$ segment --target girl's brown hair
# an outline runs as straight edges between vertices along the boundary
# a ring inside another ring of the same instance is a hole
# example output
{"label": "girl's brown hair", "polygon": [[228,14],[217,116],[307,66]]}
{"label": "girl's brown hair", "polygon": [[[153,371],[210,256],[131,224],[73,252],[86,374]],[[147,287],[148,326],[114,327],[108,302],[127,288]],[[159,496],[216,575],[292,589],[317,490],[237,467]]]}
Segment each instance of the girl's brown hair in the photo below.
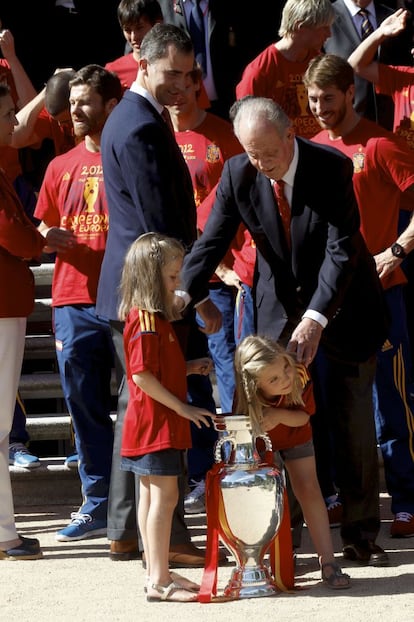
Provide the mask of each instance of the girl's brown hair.
{"label": "girl's brown hair", "polygon": [[156,233],[151,232],[142,235],[132,243],[125,258],[120,287],[121,301],[119,307],[119,319],[125,320],[130,310],[134,307],[154,313],[160,313],[169,321],[178,319],[178,315],[170,303],[163,286],[162,268],[178,258],[182,259],[185,253],[184,248],[178,240]]}

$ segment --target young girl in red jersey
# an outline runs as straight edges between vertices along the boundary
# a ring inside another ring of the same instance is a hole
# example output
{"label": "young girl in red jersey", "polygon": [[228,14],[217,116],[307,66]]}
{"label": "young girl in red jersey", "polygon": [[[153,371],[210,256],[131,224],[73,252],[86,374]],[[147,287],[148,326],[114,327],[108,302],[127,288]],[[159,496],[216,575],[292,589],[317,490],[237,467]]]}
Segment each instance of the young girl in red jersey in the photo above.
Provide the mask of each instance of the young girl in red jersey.
{"label": "young girl in red jersey", "polygon": [[211,360],[207,358],[197,359],[186,363],[171,321],[179,318],[175,305],[175,291],[178,287],[184,252],[181,242],[156,233],[146,233],[138,238],[131,246],[126,256],[121,283],[120,319],[125,320],[124,339],[128,383],[130,396],[124,422],[121,455],[121,468],[139,475],[140,489],[138,511],[138,521],[143,542],[148,574],[146,589],[148,601],[162,601],[191,602],[197,600],[197,585],[169,571],[168,558],[172,516],[178,500],[178,476],[183,473],[183,453],[191,444],[190,420],[198,427],[210,425],[211,412],[186,404],[187,387],[186,374],[208,374],[211,368]]}
{"label": "young girl in red jersey", "polygon": [[342,572],[341,568],[335,560],[326,507],[317,478],[311,427],[309,420],[315,409],[311,379],[307,370],[303,365],[296,364],[293,358],[276,342],[266,337],[252,335],[247,337],[238,345],[235,355],[236,390],[236,412],[249,414],[254,434],[268,433],[274,451],[279,451],[289,475],[293,490],[300,504],[315,547],[318,554],[322,579],[327,586],[333,589],[342,589],[350,587],[350,577]]}

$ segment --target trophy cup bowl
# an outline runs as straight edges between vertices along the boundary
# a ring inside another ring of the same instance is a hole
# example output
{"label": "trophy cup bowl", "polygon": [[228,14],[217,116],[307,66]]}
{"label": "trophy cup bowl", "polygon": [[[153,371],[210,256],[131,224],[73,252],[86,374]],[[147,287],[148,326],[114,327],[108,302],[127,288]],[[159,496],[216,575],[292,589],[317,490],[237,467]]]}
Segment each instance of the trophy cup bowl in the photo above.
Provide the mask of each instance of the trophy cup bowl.
{"label": "trophy cup bowl", "polygon": [[227,435],[220,437],[216,444],[215,453],[215,461],[220,463],[222,450],[225,443],[230,443],[232,448],[220,474],[220,484],[224,513],[220,520],[222,530],[226,537],[224,542],[236,559],[236,566],[224,591],[225,595],[234,599],[273,596],[279,592],[268,567],[263,561],[266,551],[279,529],[283,514],[283,500],[285,484],[284,474],[278,470],[276,466],[268,464],[261,460],[256,448],[256,438],[262,438],[267,452],[271,450],[271,442],[266,434],[253,438],[249,418],[244,415],[219,416],[214,424],[219,432],[227,431]]}

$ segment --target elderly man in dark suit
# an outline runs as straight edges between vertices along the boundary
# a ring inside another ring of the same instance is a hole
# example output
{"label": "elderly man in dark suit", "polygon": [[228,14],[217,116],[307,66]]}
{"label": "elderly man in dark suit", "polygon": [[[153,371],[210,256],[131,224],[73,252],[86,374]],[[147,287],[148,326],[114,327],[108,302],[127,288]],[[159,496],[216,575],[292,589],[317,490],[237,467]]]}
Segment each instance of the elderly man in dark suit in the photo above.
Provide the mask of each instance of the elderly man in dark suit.
{"label": "elderly man in dark suit", "polygon": [[[137,79],[114,110],[114,117],[104,129],[101,142],[104,179],[107,196],[110,222],[107,243],[98,287],[97,313],[110,321],[121,379],[125,372],[125,362],[123,348],[123,323],[118,321],[118,291],[125,254],[131,243],[143,232],[157,231],[179,239],[188,249],[196,237],[196,212],[190,175],[174,137],[171,121],[164,106],[173,104],[177,95],[190,84],[194,67],[194,55],[191,40],[183,31],[172,25],[158,24],[143,38]],[[108,537],[111,541],[111,558],[115,560],[129,559],[137,556],[137,533],[134,485],[134,475],[119,469],[122,426],[128,395],[126,382],[121,382],[120,387],[108,508]],[[170,554],[170,566],[204,567],[204,553],[192,544],[184,520],[183,495],[181,490],[180,511],[174,514]],[[219,314],[213,304],[207,301],[198,308],[201,316],[211,307],[214,316],[205,318],[214,333],[220,326]]]}
{"label": "elderly man in dark suit", "polygon": [[[368,0],[336,0],[332,5],[335,15],[335,19],[331,27],[331,36],[324,45],[324,52],[331,54],[335,54],[347,59],[350,55],[369,34],[393,12],[389,7],[376,1]],[[375,89],[368,81],[356,75],[355,86],[355,108],[357,112],[391,130],[393,125],[393,104],[391,97],[376,94]],[[411,34],[407,31],[392,41],[384,41],[378,52],[378,60],[384,64],[397,65],[411,65],[410,51],[411,47]]]}
{"label": "elderly man in dark suit", "polygon": [[353,190],[351,161],[332,148],[318,146],[294,136],[290,120],[276,103],[266,98],[246,97],[233,105],[234,130],[246,153],[232,158],[225,164],[214,206],[204,231],[185,260],[183,275],[183,288],[195,302],[201,297],[201,290],[224,255],[241,222],[248,228],[256,244],[257,254],[255,293],[257,331],[285,342],[300,362],[310,365],[315,358],[313,373],[317,385],[320,357],[329,362],[332,385],[330,414],[335,420],[338,486],[345,492],[344,515],[341,531],[344,546],[352,544],[358,548],[360,562],[372,565],[388,563],[387,554],[375,542],[379,529],[379,479],[372,399],[372,387],[375,371],[375,354],[385,338],[387,322],[384,302],[374,263],[361,236],[358,210]]}

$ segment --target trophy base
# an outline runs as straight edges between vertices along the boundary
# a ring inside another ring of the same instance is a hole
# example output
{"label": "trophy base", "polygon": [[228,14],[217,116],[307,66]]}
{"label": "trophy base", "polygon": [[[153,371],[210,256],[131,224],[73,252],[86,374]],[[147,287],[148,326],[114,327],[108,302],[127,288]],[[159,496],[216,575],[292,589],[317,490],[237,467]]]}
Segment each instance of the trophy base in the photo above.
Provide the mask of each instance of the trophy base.
{"label": "trophy base", "polygon": [[255,567],[236,567],[232,572],[230,580],[224,590],[224,595],[229,598],[236,599],[252,598],[276,596],[279,592],[268,570],[265,566],[257,566]]}

